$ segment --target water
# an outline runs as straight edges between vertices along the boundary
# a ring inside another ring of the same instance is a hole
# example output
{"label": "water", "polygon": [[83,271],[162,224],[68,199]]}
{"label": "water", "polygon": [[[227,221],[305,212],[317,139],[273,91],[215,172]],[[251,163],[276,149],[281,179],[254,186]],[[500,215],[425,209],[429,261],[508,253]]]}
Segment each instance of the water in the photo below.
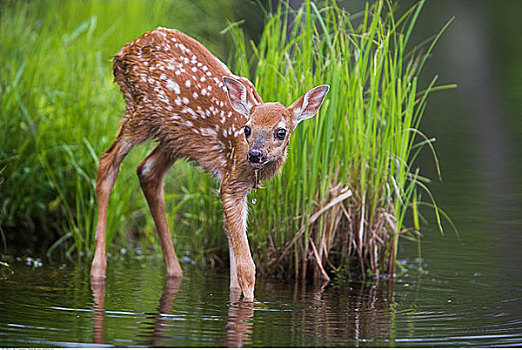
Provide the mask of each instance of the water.
{"label": "water", "polygon": [[482,266],[465,267],[467,256],[465,252],[461,258],[448,256],[446,263],[455,268],[432,267],[422,260],[402,261],[407,269],[396,280],[374,284],[348,283],[321,285],[287,283],[279,280],[260,278],[257,284],[256,297],[261,303],[245,304],[229,293],[227,271],[212,272],[186,266],[184,279],[166,279],[160,257],[117,257],[110,259],[106,284],[90,285],[87,268],[45,266],[37,268],[20,263],[12,264],[13,273],[5,272],[0,287],[0,345],[19,347],[78,347],[100,345],[124,347],[129,346],[205,347],[224,346],[304,347],[317,346],[461,346],[522,345],[522,282],[505,280],[510,276],[496,274],[495,269]]}

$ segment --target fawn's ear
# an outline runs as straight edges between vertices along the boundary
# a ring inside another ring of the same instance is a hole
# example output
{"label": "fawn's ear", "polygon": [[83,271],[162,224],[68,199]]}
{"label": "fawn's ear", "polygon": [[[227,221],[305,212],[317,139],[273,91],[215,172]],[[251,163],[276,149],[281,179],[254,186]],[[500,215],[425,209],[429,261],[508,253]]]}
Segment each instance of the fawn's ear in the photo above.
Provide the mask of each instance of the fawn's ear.
{"label": "fawn's ear", "polygon": [[233,109],[237,112],[243,115],[248,118],[251,109],[253,105],[249,97],[250,97],[244,84],[237,80],[223,75],[223,81],[227,89],[228,98]]}
{"label": "fawn's ear", "polygon": [[323,102],[324,98],[329,90],[329,85],[321,85],[311,89],[305,94],[296,100],[288,109],[293,113],[295,125],[297,125],[300,121],[311,118],[316,114]]}

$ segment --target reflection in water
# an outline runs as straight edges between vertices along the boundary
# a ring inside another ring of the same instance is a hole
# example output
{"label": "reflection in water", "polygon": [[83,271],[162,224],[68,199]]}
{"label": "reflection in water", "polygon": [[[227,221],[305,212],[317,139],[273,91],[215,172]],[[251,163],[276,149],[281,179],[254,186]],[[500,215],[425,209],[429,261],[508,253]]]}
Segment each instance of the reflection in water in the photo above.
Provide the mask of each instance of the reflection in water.
{"label": "reflection in water", "polygon": [[225,339],[223,343],[223,347],[241,347],[245,345],[251,344],[251,340],[254,312],[253,303],[240,300],[240,291],[236,291],[230,290],[230,302],[228,311],[227,324],[225,328]]}
{"label": "reflection in water", "polygon": [[[148,318],[154,320],[151,324],[150,340],[147,345],[155,346],[159,346],[162,331],[168,320],[162,316],[168,314],[172,306],[175,295],[179,290],[179,288],[182,278],[176,277],[167,278],[165,285],[164,290],[160,299],[158,308],[156,313],[152,313]],[[105,280],[91,280],[91,288],[93,293],[94,303],[94,338],[93,342],[96,344],[103,344],[103,322],[105,310],[104,307],[104,303],[106,287]]]}
{"label": "reflection in water", "polygon": [[147,328],[151,329],[150,335],[147,336],[151,338],[147,345],[156,347],[160,345],[161,334],[168,322],[168,318],[164,317],[164,315],[169,313],[171,309],[174,298],[179,289],[180,284],[183,278],[179,277],[168,277],[165,284],[164,290],[160,299],[158,308],[156,313],[150,315],[148,318],[152,320],[151,326]]}
{"label": "reflection in water", "polygon": [[[392,331],[394,310],[393,280],[380,281],[378,285],[365,283],[351,283],[339,285],[314,284],[300,283],[295,283],[291,297],[291,303],[298,309],[288,314],[291,318],[284,328],[286,334],[299,334],[304,331],[310,342],[307,346],[358,346],[373,342],[382,343],[383,340],[393,342],[395,335]],[[276,290],[281,288],[276,280],[267,284],[265,288]]]}
{"label": "reflection in water", "polygon": [[[263,304],[242,303],[238,294],[228,292],[228,274],[212,274],[189,270],[181,285],[179,280],[167,280],[162,284],[163,270],[151,263],[142,275],[135,275],[136,264],[120,264],[112,275],[118,283],[90,283],[81,269],[66,274],[63,270],[38,271],[13,266],[15,273],[0,282],[0,345],[15,347],[79,347],[105,344],[110,346],[231,347],[347,347],[370,346],[475,346],[522,345],[522,324],[520,316],[522,304],[520,283],[506,288],[502,278],[495,279],[440,273],[420,274],[406,273],[394,281],[382,281],[377,285],[348,282],[324,286],[302,283],[296,284],[274,279],[259,279],[256,294]],[[509,291],[508,299],[502,296]]]}
{"label": "reflection in water", "polygon": [[91,288],[93,293],[94,305],[94,324],[93,331],[94,337],[93,342],[96,344],[103,344],[103,326],[104,308],[104,304],[106,285],[105,280],[91,280]]}
{"label": "reflection in water", "polygon": [[[227,324],[224,330],[224,337],[223,346],[228,347],[240,347],[245,344],[251,344],[251,339],[254,311],[254,304],[240,300],[241,291],[230,291],[230,302],[228,310]],[[169,322],[169,314],[171,310],[175,296],[179,289],[182,278],[167,278],[162,295],[159,301],[157,312],[148,314],[147,318],[151,321],[146,329],[146,337],[150,338],[146,345],[156,347],[160,346],[162,334]],[[101,280],[97,281],[91,280],[91,288],[93,293],[94,305],[94,324],[93,331],[94,337],[93,342],[96,344],[104,344],[103,332],[104,330],[103,326],[105,309],[104,304],[106,288],[105,280]]]}
{"label": "reflection in water", "polygon": [[370,339],[374,340],[381,339],[385,339],[394,340],[391,332],[392,328],[393,314],[393,279],[386,281],[381,281],[380,286],[374,285],[366,285],[362,284],[352,287],[353,297],[346,299],[345,308],[347,312],[345,318],[347,323],[353,326],[344,328],[344,336],[357,342]]}

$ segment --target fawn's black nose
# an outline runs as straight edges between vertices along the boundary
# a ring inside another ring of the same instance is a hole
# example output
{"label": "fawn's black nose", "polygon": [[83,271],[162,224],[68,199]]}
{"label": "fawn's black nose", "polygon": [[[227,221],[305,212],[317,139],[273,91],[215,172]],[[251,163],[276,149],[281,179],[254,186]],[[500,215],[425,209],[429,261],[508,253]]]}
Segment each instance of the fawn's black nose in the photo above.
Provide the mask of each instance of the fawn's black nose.
{"label": "fawn's black nose", "polygon": [[258,150],[250,150],[248,153],[248,161],[252,163],[260,163],[262,158],[262,153]]}

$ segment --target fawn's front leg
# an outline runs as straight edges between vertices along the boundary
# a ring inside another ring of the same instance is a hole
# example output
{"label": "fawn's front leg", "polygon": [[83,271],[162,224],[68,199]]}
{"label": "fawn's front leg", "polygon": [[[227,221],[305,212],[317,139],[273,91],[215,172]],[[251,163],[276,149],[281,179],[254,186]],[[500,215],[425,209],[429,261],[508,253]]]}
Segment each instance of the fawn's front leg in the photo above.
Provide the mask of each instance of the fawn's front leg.
{"label": "fawn's front leg", "polygon": [[[233,257],[235,263],[237,275],[237,281],[243,293],[244,301],[253,301],[254,296],[255,274],[256,269],[251,255],[246,232],[247,207],[246,192],[236,190],[229,187],[224,182],[221,189],[221,198],[224,211],[226,224],[225,227],[228,231],[229,239],[229,243],[232,247]],[[230,288],[234,288],[233,282]]]}
{"label": "fawn's front leg", "polygon": [[229,232],[228,228],[225,221],[224,228],[225,230],[227,235],[229,251],[230,271],[230,286],[231,294],[233,291],[240,294],[239,295],[240,297],[241,289],[238,280],[237,276],[237,272],[234,252],[233,250],[232,243]]}

